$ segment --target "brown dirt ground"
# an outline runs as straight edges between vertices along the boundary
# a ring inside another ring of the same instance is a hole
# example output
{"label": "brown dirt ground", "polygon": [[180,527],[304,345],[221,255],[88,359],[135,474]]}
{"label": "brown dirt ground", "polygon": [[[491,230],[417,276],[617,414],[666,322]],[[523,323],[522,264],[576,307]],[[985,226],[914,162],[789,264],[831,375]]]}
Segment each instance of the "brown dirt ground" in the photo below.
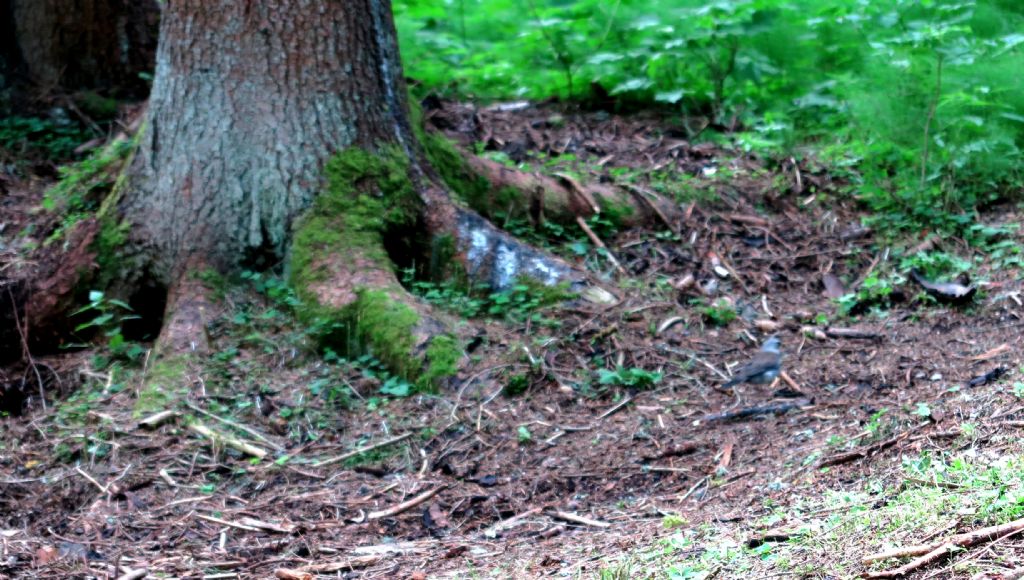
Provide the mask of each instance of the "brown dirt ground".
{"label": "brown dirt ground", "polygon": [[[947,390],[997,366],[1019,369],[1022,318],[1014,272],[981,266],[976,270],[990,284],[975,306],[965,309],[935,306],[907,286],[886,315],[839,320],[834,301],[824,296],[822,277],[831,272],[850,288],[872,272],[893,270],[887,246],[859,225],[859,214],[834,182],[811,162],[775,164],[712,146],[691,146],[667,118],[654,114],[623,117],[543,106],[507,111],[446,105],[428,113],[438,127],[464,142],[481,141],[518,159],[573,153],[577,170],[591,179],[609,179],[612,166],[636,169],[643,184],[657,171],[683,173],[717,202],[685,204],[677,241],[657,229],[624,231],[606,241],[631,275],[620,278],[594,253],[580,264],[598,272],[620,300],[610,307],[578,301],[544,314],[561,324],[485,322],[470,363],[448,391],[378,403],[368,400],[380,384],[355,372],[328,375],[359,393],[351,409],[337,409],[309,391],[310,380],[327,372],[287,324],[260,326],[261,336],[241,340],[238,355],[192,375],[191,405],[234,409],[233,417],[294,459],[253,463],[232,449],[213,448],[178,421],[142,430],[130,416],[139,372],[121,388],[121,378],[91,370],[89,352],[41,357],[51,395],[47,411],[30,394],[25,415],[0,420],[0,577],[70,578],[117,577],[117,566],[180,578],[272,577],[277,569],[313,566],[325,578],[594,577],[609,557],[656,543],[664,513],[679,513],[690,522],[745,522],[766,513],[768,499],[779,505],[829,489],[853,489],[866,477],[884,477],[901,454],[953,446],[958,422],[971,418],[989,439],[1001,431],[994,421],[1023,416],[1024,407],[996,384],[973,387],[969,404]],[[791,385],[745,386],[723,393],[720,374],[752,354],[766,320],[779,324]],[[913,433],[880,450],[866,443],[856,448],[865,454],[822,471],[819,462],[839,455],[826,442],[830,436],[861,437],[873,413],[886,408],[884,440],[913,429]],[[618,365],[662,372],[665,378],[650,390],[587,387],[597,368]],[[871,339],[810,338],[799,330],[818,316],[876,335]],[[693,300],[731,299],[742,316],[723,329],[708,325]],[[406,432],[414,436],[355,463],[313,464],[322,460]],[[19,225],[3,231],[7,241],[20,229],[27,204],[7,195],[4,219]],[[267,313],[274,306],[259,298],[229,298],[229,312]],[[1021,223],[1016,211],[997,207],[980,217],[985,224]],[[791,408],[721,421],[710,415],[772,405]],[[500,394],[512,375],[531,376],[528,392],[515,397]],[[430,490],[436,495],[396,515],[376,514]],[[973,256],[961,239],[939,240],[946,251]],[[27,370],[12,366],[4,377],[8,385],[20,385]],[[558,510],[596,520],[597,526],[558,519]],[[215,323],[212,336],[229,341],[230,320]],[[923,401],[933,409],[928,421],[911,412]],[[670,286],[689,275],[696,284],[681,291]],[[681,320],[657,336],[653,331],[674,316]],[[724,276],[714,273],[711,254],[720,258]],[[63,402],[77,387],[92,394]],[[269,449],[271,445],[237,431],[240,436]]]}

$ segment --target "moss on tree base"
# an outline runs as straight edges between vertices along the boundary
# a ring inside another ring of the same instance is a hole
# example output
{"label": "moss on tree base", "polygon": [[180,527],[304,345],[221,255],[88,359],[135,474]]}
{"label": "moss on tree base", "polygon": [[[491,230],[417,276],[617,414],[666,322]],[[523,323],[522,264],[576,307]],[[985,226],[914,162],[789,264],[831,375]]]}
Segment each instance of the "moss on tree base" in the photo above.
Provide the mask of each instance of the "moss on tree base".
{"label": "moss on tree base", "polygon": [[415,228],[423,204],[409,175],[410,168],[404,152],[396,148],[384,148],[378,154],[351,147],[332,158],[326,169],[328,184],[307,214],[297,222],[288,266],[290,279],[301,302],[298,313],[303,322],[314,327],[322,343],[349,356],[365,353],[374,355],[396,374],[413,383],[421,390],[434,390],[454,373],[462,353],[455,338],[445,333],[443,327],[422,312],[422,308],[398,283],[392,263],[384,248],[383,237],[388,230]]}
{"label": "moss on tree base", "polygon": [[189,388],[187,378],[191,360],[191,356],[187,354],[175,354],[159,358],[147,372],[133,410],[133,416],[137,418],[174,407],[187,396]]}

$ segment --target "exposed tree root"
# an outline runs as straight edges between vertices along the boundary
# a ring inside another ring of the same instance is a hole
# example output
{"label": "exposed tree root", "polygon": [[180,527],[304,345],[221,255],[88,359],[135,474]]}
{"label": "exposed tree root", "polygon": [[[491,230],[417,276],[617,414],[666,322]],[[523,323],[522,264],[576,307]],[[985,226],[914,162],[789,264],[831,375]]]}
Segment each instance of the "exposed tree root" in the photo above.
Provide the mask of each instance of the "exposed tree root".
{"label": "exposed tree root", "polygon": [[[394,274],[386,265],[359,253],[357,248],[326,249],[311,265],[316,274],[300,291],[313,308],[305,313],[308,322],[326,324],[324,334],[334,334],[328,340],[336,340],[356,352],[361,344],[385,351],[408,346],[405,356],[424,352],[430,340],[445,331],[446,325],[439,321],[427,306],[419,302],[402,288]],[[409,335],[402,339],[380,325],[389,322]],[[393,352],[394,357],[403,356],[398,352]]]}
{"label": "exposed tree root", "polygon": [[202,260],[192,260],[189,267],[169,288],[162,328],[154,346],[150,364],[144,377],[134,411],[137,417],[162,411],[175,405],[187,395],[200,371],[202,360],[210,354],[212,345],[207,331],[207,323],[220,314],[211,290],[200,278],[200,273],[206,268]]}
{"label": "exposed tree root", "polygon": [[452,202],[447,191],[437,186],[429,185],[419,192],[426,204],[424,215],[427,228],[436,240],[449,236],[455,243],[456,252],[453,257],[462,263],[471,280],[485,283],[497,290],[508,288],[522,277],[530,278],[547,285],[553,285],[565,282],[575,286],[581,285],[587,277],[559,258],[523,242],[498,228],[475,212],[461,207]]}
{"label": "exposed tree root", "polygon": [[96,220],[86,220],[70,231],[63,253],[57,256],[48,252],[37,254],[36,258],[42,262],[27,282],[28,286],[24,307],[25,321],[33,347],[40,345],[51,348],[57,343],[57,337],[69,331],[66,315],[74,305],[75,295],[84,278],[90,276],[95,266],[95,253],[92,246],[98,230]]}
{"label": "exposed tree root", "polygon": [[680,213],[674,204],[650,192],[637,193],[637,188],[627,187],[628,191],[610,185],[590,183],[582,184],[571,176],[564,174],[549,176],[542,173],[517,170],[458,148],[437,132],[417,127],[418,135],[428,162],[426,166],[437,172],[447,186],[481,216],[491,218],[501,214],[508,216],[527,217],[536,225],[548,220],[568,225],[574,224],[577,217],[589,217],[597,212],[606,215],[626,227],[661,220],[672,229],[671,220]]}
{"label": "exposed tree root", "polygon": [[[485,215],[491,215],[496,211],[512,211],[519,215],[528,215],[536,222],[550,220],[562,223],[573,223],[577,217],[586,217],[599,213],[607,213],[624,226],[661,221],[668,223],[679,212],[671,203],[657,196],[641,197],[604,184],[582,184],[568,175],[548,176],[540,173],[515,170],[485,158],[465,153],[464,160],[469,170],[493,185],[489,197],[468,200],[472,207]],[[518,196],[513,192],[522,192]]]}
{"label": "exposed tree root", "polygon": [[461,351],[454,337],[448,333],[448,327],[426,306],[407,293],[396,278],[393,267],[384,249],[380,232],[354,221],[351,207],[347,213],[333,214],[328,207],[318,207],[298,225],[292,250],[290,264],[291,281],[302,302],[298,315],[305,323],[316,328],[321,341],[349,357],[370,351],[396,373],[426,389],[436,388],[455,372]]}
{"label": "exposed tree root", "polygon": [[169,289],[163,325],[157,343],[157,352],[163,356],[192,353],[202,356],[209,355],[211,346],[206,327],[208,322],[216,313],[213,300],[210,295],[211,291],[199,278],[198,274],[203,268],[192,268]]}
{"label": "exposed tree root", "polygon": [[900,578],[918,569],[940,560],[956,550],[1024,532],[1024,518],[1002,524],[955,535],[948,539],[930,544],[903,547],[869,555],[863,558],[862,563],[867,564],[891,558],[915,556],[919,556],[900,567],[876,572],[866,572],[861,575],[862,578],[879,579]]}

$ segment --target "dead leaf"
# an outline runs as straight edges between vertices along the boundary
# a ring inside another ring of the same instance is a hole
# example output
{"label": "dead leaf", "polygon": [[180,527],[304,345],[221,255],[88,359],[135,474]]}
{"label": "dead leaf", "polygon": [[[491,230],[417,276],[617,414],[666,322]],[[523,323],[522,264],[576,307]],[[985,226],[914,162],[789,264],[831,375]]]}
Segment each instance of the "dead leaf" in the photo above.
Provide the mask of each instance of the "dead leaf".
{"label": "dead leaf", "polygon": [[447,528],[449,525],[449,521],[446,514],[437,502],[434,502],[429,505],[428,511],[429,517],[433,524],[433,527],[442,528]]}

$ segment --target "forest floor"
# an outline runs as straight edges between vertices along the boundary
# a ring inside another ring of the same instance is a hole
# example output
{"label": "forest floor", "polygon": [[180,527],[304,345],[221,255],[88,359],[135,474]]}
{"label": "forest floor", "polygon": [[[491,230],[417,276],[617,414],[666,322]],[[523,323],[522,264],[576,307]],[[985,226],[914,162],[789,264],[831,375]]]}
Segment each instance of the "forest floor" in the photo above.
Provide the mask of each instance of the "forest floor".
{"label": "forest floor", "polygon": [[[684,219],[655,229],[595,229],[625,270],[620,273],[575,230],[545,243],[596,274],[618,299],[612,306],[573,301],[521,317],[481,320],[465,372],[438,395],[384,396],[396,386],[378,370],[317,357],[266,279],[225,291],[223,314],[209,325],[217,353],[189,377],[193,384],[185,414],[268,452],[262,461],[196,433],[181,416],[147,429],[131,413],[146,363],[99,368],[92,349],[36,357],[48,404],[42,408],[32,368],[14,365],[5,372],[7,418],[0,418],[0,577],[113,578],[144,568],[153,577],[224,578],[315,577],[376,578],[687,578],[848,577],[897,565],[891,560],[863,566],[861,557],[888,547],[931,542],[1012,519],[1024,493],[1018,479],[1024,388],[1012,386],[1020,371],[1022,312],[1015,256],[987,253],[961,240],[920,237],[891,245],[860,224],[862,213],[840,183],[809,161],[774,163],[711,145],[691,146],[670,119],[654,114],[577,113],[551,105],[475,108],[447,103],[427,112],[431,122],[454,139],[587,180],[617,180],[682,196]],[[903,280],[896,255],[917,244],[966,259],[984,288],[966,308],[940,305]],[[1022,544],[1005,531],[995,540],[921,566],[913,578],[996,578],[1024,560]],[[773,331],[781,336],[789,382],[722,390],[723,379]],[[4,252],[37,214],[42,184],[7,180],[1,213]],[[1017,245],[1018,208],[1007,206],[986,210],[978,219]],[[884,285],[883,304],[862,304],[856,316],[841,314],[836,297],[865,287]],[[969,380],[999,368],[1005,373],[970,387]],[[29,385],[24,408],[11,402],[23,384]],[[351,451],[385,442],[361,455]]]}

